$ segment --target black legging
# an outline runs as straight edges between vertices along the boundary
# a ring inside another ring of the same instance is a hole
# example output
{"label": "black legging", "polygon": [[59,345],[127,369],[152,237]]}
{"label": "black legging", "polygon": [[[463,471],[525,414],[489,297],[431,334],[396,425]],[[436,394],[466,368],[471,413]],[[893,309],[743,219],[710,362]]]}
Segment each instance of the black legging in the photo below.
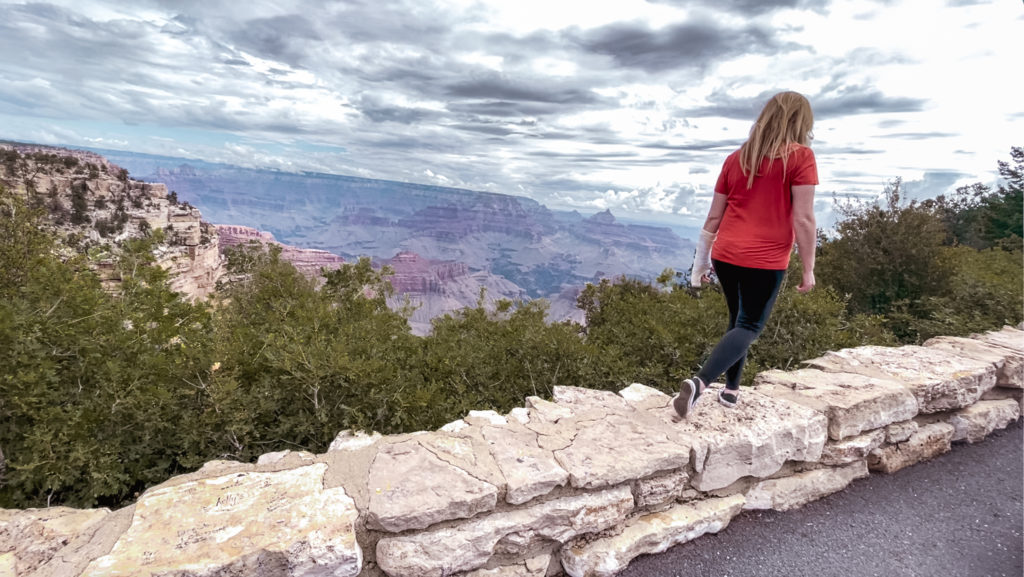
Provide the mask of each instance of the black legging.
{"label": "black legging", "polygon": [[729,329],[713,350],[710,356],[697,375],[703,383],[710,384],[725,371],[727,389],[738,390],[742,371],[749,347],[762,331],[773,307],[786,270],[775,270],[748,268],[714,260],[713,265],[725,295],[729,312]]}

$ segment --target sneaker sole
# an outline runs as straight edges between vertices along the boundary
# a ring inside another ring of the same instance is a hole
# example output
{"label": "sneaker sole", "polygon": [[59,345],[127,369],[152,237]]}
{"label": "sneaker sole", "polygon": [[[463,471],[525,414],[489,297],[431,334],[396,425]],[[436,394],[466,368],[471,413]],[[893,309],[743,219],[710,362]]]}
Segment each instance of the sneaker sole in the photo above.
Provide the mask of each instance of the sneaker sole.
{"label": "sneaker sole", "polygon": [[680,392],[673,400],[673,406],[677,414],[682,418],[686,418],[693,405],[694,399],[696,392],[696,386],[691,380],[687,379],[681,385]]}

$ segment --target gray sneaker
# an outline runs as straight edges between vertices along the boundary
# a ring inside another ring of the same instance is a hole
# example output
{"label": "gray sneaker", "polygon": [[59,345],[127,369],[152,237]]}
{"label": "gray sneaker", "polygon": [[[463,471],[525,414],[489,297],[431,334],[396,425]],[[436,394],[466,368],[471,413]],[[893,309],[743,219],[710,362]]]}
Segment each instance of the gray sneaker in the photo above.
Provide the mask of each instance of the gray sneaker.
{"label": "gray sneaker", "polygon": [[681,384],[679,394],[673,398],[673,406],[677,414],[682,418],[686,418],[694,405],[700,393],[697,379],[686,379]]}

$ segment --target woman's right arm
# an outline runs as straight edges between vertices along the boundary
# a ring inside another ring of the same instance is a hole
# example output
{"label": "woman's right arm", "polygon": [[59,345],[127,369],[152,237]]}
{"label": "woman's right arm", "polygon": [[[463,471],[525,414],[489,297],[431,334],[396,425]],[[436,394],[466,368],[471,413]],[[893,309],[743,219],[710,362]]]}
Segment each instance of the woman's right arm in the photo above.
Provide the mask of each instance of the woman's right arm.
{"label": "woman's right arm", "polygon": [[791,187],[793,206],[793,223],[797,245],[803,269],[802,281],[797,290],[803,293],[809,292],[815,285],[814,271],[817,234],[814,210],[814,199],[815,185],[796,185]]}

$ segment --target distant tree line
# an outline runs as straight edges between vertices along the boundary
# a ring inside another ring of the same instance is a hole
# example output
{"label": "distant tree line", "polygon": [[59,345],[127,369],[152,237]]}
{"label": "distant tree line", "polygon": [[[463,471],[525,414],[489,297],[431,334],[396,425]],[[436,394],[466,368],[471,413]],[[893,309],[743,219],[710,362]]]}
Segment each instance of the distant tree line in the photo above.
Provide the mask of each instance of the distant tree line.
{"label": "distant tree line", "polygon": [[[245,280],[229,284],[214,303],[189,303],[168,288],[166,273],[153,262],[152,247],[162,240],[163,230],[126,244],[119,261],[122,291],[110,296],[81,257],[63,257],[45,223],[45,210],[6,190],[0,195],[0,507],[124,505],[146,488],[217,457],[250,461],[265,452],[288,449],[323,452],[339,430],[350,428],[393,433],[434,429],[475,409],[511,410],[530,394],[548,398],[555,384],[617,390],[636,381],[670,392],[698,368],[725,327],[724,300],[715,286],[691,290],[669,270],[653,283],[621,278],[588,285],[578,299],[586,324],[545,322],[545,302],[502,303],[493,311],[479,305],[436,319],[430,337],[412,336],[405,312],[387,308],[389,270],[375,270],[366,259],[327,273],[321,288],[281,258],[279,248],[241,247],[228,253],[230,272]],[[1012,163],[999,163],[1003,183],[993,190],[977,184],[926,202],[904,202],[898,179],[887,187],[881,205],[845,205],[835,238],[819,238],[818,290],[803,296],[786,286],[770,322],[749,357],[748,379],[764,368],[791,368],[826,351],[866,344],[918,343],[936,334],[966,334],[1021,322],[1024,307],[1021,218],[1024,151],[1012,148]]]}

